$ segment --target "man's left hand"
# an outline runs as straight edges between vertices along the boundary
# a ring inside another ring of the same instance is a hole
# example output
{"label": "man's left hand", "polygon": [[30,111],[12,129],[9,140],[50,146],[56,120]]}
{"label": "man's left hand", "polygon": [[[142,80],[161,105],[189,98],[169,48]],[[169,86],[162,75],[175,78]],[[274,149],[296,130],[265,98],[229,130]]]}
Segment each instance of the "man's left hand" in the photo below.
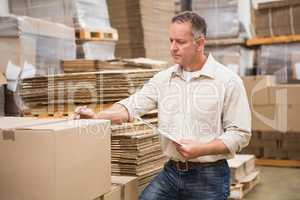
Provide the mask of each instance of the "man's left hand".
{"label": "man's left hand", "polygon": [[199,157],[200,156],[204,155],[204,148],[203,150],[204,145],[197,141],[188,139],[182,139],[178,141],[181,144],[174,143],[176,147],[177,150],[185,160],[187,160]]}

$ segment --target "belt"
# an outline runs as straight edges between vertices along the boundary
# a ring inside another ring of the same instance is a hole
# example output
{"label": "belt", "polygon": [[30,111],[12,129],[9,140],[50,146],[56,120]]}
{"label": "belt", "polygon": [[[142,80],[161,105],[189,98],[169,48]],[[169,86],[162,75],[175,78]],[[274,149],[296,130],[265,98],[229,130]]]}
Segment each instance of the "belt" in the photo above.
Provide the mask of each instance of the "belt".
{"label": "belt", "polygon": [[193,168],[196,167],[202,167],[213,166],[220,165],[226,162],[226,160],[224,159],[213,162],[208,162],[204,163],[200,162],[192,162],[188,161],[184,162],[179,161],[169,160],[169,161],[178,171],[182,171],[184,172],[188,171]]}

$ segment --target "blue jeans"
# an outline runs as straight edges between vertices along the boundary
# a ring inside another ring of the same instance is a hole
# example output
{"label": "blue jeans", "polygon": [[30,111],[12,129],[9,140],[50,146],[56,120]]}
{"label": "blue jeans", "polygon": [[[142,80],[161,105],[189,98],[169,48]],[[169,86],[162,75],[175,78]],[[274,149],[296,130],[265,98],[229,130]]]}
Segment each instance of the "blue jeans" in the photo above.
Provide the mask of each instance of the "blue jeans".
{"label": "blue jeans", "polygon": [[163,169],[149,184],[141,194],[139,199],[142,200],[225,200],[229,197],[230,183],[230,170],[227,161],[223,161],[217,165],[199,166],[195,166],[188,171],[179,171],[170,161],[166,163]]}

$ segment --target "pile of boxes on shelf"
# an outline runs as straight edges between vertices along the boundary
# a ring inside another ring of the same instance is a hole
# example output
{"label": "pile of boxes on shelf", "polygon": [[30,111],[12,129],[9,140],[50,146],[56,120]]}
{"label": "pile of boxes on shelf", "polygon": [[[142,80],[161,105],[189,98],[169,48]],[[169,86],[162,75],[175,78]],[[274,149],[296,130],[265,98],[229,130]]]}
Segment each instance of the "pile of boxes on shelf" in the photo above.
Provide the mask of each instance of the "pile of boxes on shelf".
{"label": "pile of boxes on shelf", "polygon": [[[193,0],[189,1],[181,2],[186,9],[191,9],[205,18],[208,26],[206,47],[207,53],[211,53],[222,63],[242,76],[255,74],[268,75],[272,75],[276,74],[278,80],[284,83],[288,82],[291,83],[296,82],[300,79],[299,74],[299,43],[286,43],[290,41],[299,41],[299,35],[286,40],[284,37],[295,36],[300,33],[300,26],[296,19],[299,12],[300,2],[296,0],[289,1],[289,0],[276,1],[268,0],[216,0],[212,1],[202,0]],[[258,44],[254,45],[252,39],[263,39]],[[277,43],[269,42],[267,45],[263,40],[268,38]],[[283,37],[279,43],[276,37]],[[186,4],[190,2],[188,6]]]}
{"label": "pile of boxes on shelf", "polygon": [[275,76],[250,76],[248,77],[242,77],[244,82],[252,112],[252,136],[250,144],[243,152],[246,153],[253,153],[259,158],[268,158],[281,159],[300,160],[300,150],[299,146],[300,136],[300,126],[298,118],[300,110],[300,97],[299,93],[300,89],[300,84],[278,84],[275,79]]}
{"label": "pile of boxes on shelf", "polygon": [[253,72],[254,60],[254,51],[245,46],[245,39],[251,36],[249,21],[250,15],[250,1],[246,0],[242,1],[238,0],[216,0],[212,1],[204,0],[191,0],[189,6],[184,6],[188,8],[202,16],[207,21],[207,33],[206,52],[211,54],[220,62],[225,65],[230,69],[242,76],[254,73]]}
{"label": "pile of boxes on shelf", "polygon": [[26,0],[22,1],[13,0],[11,1],[4,1],[6,9],[0,9],[0,43],[1,47],[0,73],[4,74],[8,82],[5,93],[6,102],[5,109],[7,114],[18,114],[20,107],[19,102],[17,102],[19,82],[25,79],[58,74],[63,72],[60,63],[61,60],[69,59],[74,60],[79,55],[80,58],[105,60],[115,58],[114,53],[115,44],[118,37],[117,31],[110,27],[107,4],[105,0],[100,1],[72,0],[46,1],[39,0],[37,1]]}
{"label": "pile of boxes on shelf", "polygon": [[[299,16],[300,6],[300,2],[296,0],[268,1],[262,1],[256,0],[253,5],[254,9],[253,14],[253,23],[256,37],[261,38],[271,38],[273,42],[266,44],[262,41],[260,46],[258,44],[257,62],[258,74],[265,75],[276,75],[278,82],[285,83],[297,83],[300,79],[300,41],[299,37],[300,31],[300,24],[295,20]],[[287,40],[289,38],[295,38],[298,34],[298,39]],[[288,42],[294,40],[293,44]]]}
{"label": "pile of boxes on shelf", "polygon": [[125,0],[123,1],[115,0],[108,1],[109,14],[112,26],[118,29],[120,38],[116,48],[116,55],[119,57],[128,58],[145,57],[158,60],[170,61],[169,46],[169,39],[168,28],[175,11],[175,0],[162,0],[158,1],[144,0]]}
{"label": "pile of boxes on shelf", "polygon": [[10,3],[10,12],[17,15],[24,15],[66,25],[70,27],[74,27],[77,36],[76,40],[77,48],[77,55],[79,58],[96,59],[114,59],[114,52],[115,44],[118,39],[117,31],[110,26],[110,22],[108,14],[108,10],[106,0],[55,0],[45,1],[41,0],[35,1],[27,0],[23,1],[13,0]]}
{"label": "pile of boxes on shelf", "polygon": [[37,199],[54,200],[59,200],[72,199],[77,200],[88,199],[92,200],[96,199],[103,200],[138,200],[138,185],[136,177],[116,176],[111,176],[111,150],[110,146],[111,140],[111,128],[109,120],[83,120],[45,119],[10,117],[1,117],[0,134],[4,136],[0,138],[0,159],[6,162],[1,164],[0,175],[0,188],[1,198],[8,200],[20,198],[31,200]]}

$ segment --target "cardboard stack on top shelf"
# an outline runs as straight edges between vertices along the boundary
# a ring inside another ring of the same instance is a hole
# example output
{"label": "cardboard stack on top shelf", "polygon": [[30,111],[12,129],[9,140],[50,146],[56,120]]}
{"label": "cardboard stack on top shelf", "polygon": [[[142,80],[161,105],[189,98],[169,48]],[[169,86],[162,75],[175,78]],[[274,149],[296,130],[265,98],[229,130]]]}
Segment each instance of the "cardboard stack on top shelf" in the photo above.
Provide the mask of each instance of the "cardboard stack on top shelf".
{"label": "cardboard stack on top shelf", "polygon": [[252,20],[254,31],[256,37],[265,37],[285,35],[291,35],[300,34],[300,24],[298,20],[294,20],[299,18],[300,6],[300,2],[297,0],[279,0],[281,1],[275,0],[253,0],[253,5]]}
{"label": "cardboard stack on top shelf", "polygon": [[111,180],[110,155],[110,122],[107,120],[63,120],[5,117],[1,117],[0,133],[4,136],[0,138],[0,159],[6,161],[1,164],[0,173],[0,188],[1,198],[8,200],[17,199],[21,196],[24,199],[67,200],[66,199],[82,200],[83,199],[94,199],[110,191]]}
{"label": "cardboard stack on top shelf", "polygon": [[[110,40],[103,38],[102,35],[111,34],[117,34],[116,30],[111,28],[109,18],[106,0],[49,0],[51,1],[37,0],[34,1],[30,0],[12,0],[10,3],[11,13],[39,18],[51,21],[64,24],[75,28],[77,32],[83,32],[87,35],[92,35],[92,37],[79,37],[77,41],[77,51],[78,58],[97,59],[113,59],[114,57],[115,45],[117,38]],[[101,35],[101,37],[93,37],[95,35]]]}
{"label": "cardboard stack on top shelf", "polygon": [[243,199],[246,194],[253,190],[255,186],[259,183],[259,170],[256,168],[255,163],[255,156],[253,155],[242,154],[238,154],[233,158],[228,160],[228,164],[230,168],[231,180],[230,194],[230,198],[228,199],[237,199],[235,200]]}
{"label": "cardboard stack on top shelf", "polygon": [[300,23],[295,19],[299,16],[300,6],[300,2],[296,0],[254,0],[252,4],[253,6],[252,16],[253,30],[253,34],[255,38],[247,40],[247,44],[250,46],[258,46],[257,67],[257,73],[260,75],[276,75],[277,81],[280,83],[293,83],[300,82],[299,67],[299,59]]}
{"label": "cardboard stack on top shelf", "polygon": [[[0,39],[1,51],[0,69],[2,73],[6,73],[6,68],[9,63],[25,69],[24,76],[32,76],[52,74],[61,72],[60,65],[60,60],[65,59],[75,59],[75,42],[74,29],[63,25],[33,18],[28,17],[10,16],[6,17],[0,17]],[[25,71],[29,69],[29,73]]]}
{"label": "cardboard stack on top shelf", "polygon": [[252,153],[261,158],[267,158],[284,159],[299,160],[300,156],[300,148],[294,143],[299,143],[300,139],[300,128],[299,121],[297,117],[300,110],[299,101],[300,103],[300,97],[299,93],[300,89],[300,84],[276,84],[275,77],[273,76],[254,76],[252,77],[243,77],[243,79],[251,107],[252,113],[252,125],[253,135],[249,145],[242,151],[245,153]]}
{"label": "cardboard stack on top shelf", "polygon": [[41,0],[10,0],[10,13],[18,15],[23,15],[63,24],[73,27],[78,28],[108,27],[110,26],[106,2],[105,0],[51,0],[47,1]]}
{"label": "cardboard stack on top shelf", "polygon": [[127,58],[144,57],[161,60],[168,61],[170,60],[169,51],[168,27],[171,19],[175,12],[175,5],[174,0],[150,1],[152,0],[127,0],[123,1],[111,0],[108,3],[109,13],[112,26],[118,29],[119,33],[120,39],[116,47],[116,56]]}
{"label": "cardboard stack on top shelf", "polygon": [[[121,175],[138,176],[138,185],[140,191],[147,185],[154,176],[156,176],[163,166],[165,158],[162,152],[158,135],[154,133],[152,129],[148,128],[143,124],[139,122],[133,123],[125,123],[121,125],[116,125],[112,126],[111,148],[112,150],[112,175]],[[153,124],[157,124],[157,118],[153,118],[147,120]]]}

